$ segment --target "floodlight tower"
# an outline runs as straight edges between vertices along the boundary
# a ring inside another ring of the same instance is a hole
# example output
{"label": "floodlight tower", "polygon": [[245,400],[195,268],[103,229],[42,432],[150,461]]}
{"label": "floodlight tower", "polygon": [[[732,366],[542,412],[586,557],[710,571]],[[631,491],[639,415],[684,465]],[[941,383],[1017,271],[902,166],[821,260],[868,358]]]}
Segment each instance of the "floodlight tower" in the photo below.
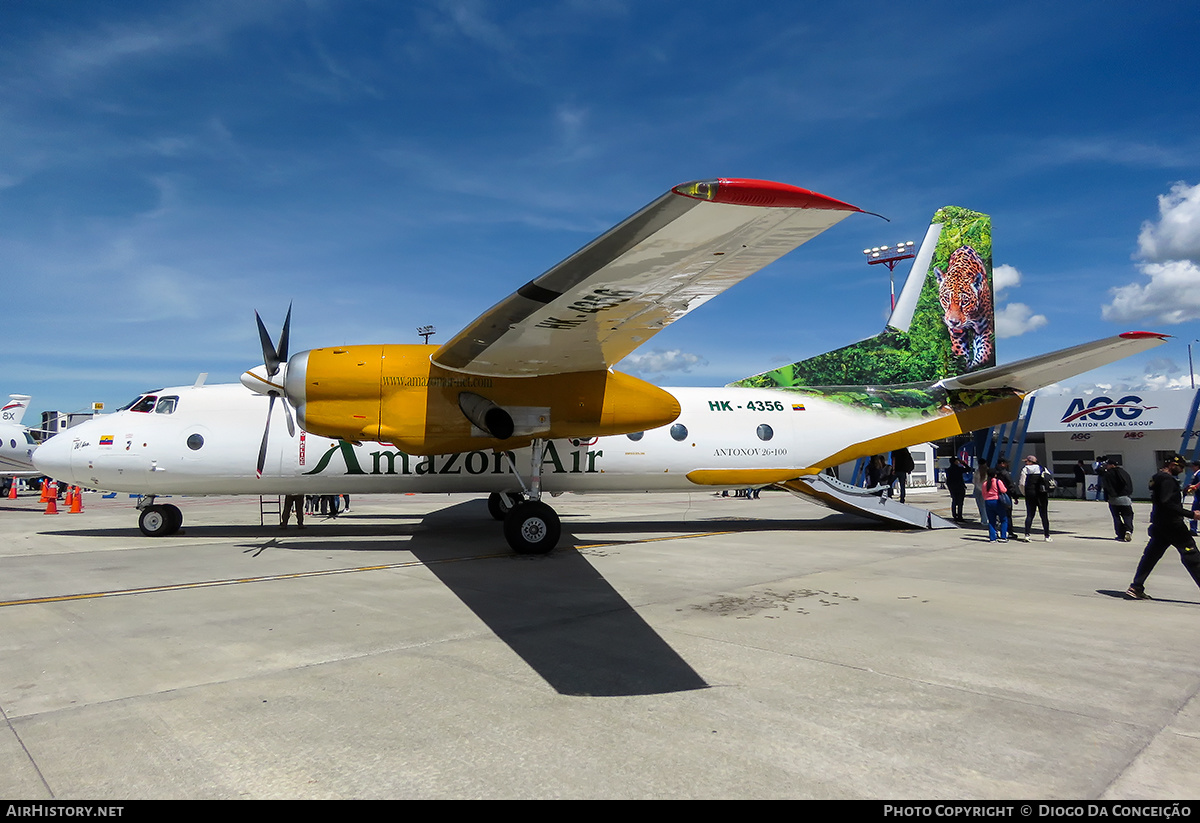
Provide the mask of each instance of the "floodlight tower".
{"label": "floodlight tower", "polygon": [[423,337],[423,343],[428,344],[429,337],[436,333],[435,327],[431,324],[426,326],[418,327],[417,333]]}
{"label": "floodlight tower", "polygon": [[888,266],[891,295],[891,309],[895,311],[894,268],[897,263],[903,260],[915,258],[914,241],[904,241],[891,248],[887,245],[862,250],[866,256],[868,265],[883,264]]}

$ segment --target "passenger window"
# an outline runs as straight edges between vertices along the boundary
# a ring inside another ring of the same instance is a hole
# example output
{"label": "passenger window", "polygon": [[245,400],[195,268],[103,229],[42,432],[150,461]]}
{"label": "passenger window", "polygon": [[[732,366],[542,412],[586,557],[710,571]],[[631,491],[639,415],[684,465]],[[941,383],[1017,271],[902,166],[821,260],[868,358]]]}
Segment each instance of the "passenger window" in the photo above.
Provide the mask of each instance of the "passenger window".
{"label": "passenger window", "polygon": [[670,430],[670,436],[675,440],[681,442],[687,438],[688,434],[687,428],[682,424],[677,423],[672,426]]}
{"label": "passenger window", "polygon": [[149,413],[153,411],[157,401],[157,397],[153,395],[148,395],[139,400],[131,407],[130,411],[144,413]]}
{"label": "passenger window", "polygon": [[161,414],[171,414],[175,411],[179,396],[167,396],[159,399],[154,413]]}

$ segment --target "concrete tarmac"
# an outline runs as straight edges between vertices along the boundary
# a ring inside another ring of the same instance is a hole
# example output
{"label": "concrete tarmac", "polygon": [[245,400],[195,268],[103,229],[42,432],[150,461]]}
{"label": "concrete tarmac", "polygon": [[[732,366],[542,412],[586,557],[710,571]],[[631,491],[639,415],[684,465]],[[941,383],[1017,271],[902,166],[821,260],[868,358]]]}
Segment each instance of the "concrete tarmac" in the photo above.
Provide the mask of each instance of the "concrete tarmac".
{"label": "concrete tarmac", "polygon": [[[175,498],[186,518],[181,535],[143,538],[130,499],[85,495],[83,514],[44,515],[34,495],[0,502],[0,797],[31,799],[246,798],[653,798],[1194,799],[1200,795],[1200,594],[1172,551],[1146,585],[1155,601],[1122,600],[1144,544],[1147,506],[1138,504],[1135,542],[1116,542],[1105,503],[1053,501],[1053,541],[988,543],[986,530],[896,531],[766,491],[758,501],[693,495],[562,496],[551,501],[564,519],[563,547],[549,557],[514,557],[481,499],[464,496],[354,496],[352,510],[333,521],[310,517],[305,531],[260,526],[257,498]],[[945,493],[916,490],[909,500],[948,515]]]}

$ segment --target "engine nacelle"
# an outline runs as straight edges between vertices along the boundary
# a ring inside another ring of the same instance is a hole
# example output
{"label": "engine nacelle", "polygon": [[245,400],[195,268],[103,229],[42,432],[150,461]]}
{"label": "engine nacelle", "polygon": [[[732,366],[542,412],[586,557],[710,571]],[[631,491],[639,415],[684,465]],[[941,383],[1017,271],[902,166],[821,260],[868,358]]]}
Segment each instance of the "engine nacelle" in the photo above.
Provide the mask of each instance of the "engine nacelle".
{"label": "engine nacelle", "polygon": [[[379,441],[393,444],[412,454],[436,454],[494,448],[509,450],[522,447],[536,437],[563,438],[621,434],[646,430],[671,423],[681,411],[678,402],[670,393],[637,378],[608,370],[532,377],[489,377],[450,371],[430,362],[438,346],[416,344],[357,346],[316,349],[293,356],[287,366],[285,387],[302,428],[315,434],[355,441]],[[503,438],[508,423],[513,433]]]}

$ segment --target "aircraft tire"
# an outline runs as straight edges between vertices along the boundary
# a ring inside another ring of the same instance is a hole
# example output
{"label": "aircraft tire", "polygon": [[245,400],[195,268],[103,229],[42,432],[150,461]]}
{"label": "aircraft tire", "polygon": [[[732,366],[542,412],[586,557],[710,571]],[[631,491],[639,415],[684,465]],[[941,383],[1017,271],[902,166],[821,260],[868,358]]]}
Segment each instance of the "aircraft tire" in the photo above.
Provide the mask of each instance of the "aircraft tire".
{"label": "aircraft tire", "polygon": [[504,519],[504,531],[507,542],[516,553],[529,555],[546,554],[554,549],[561,535],[561,524],[558,516],[551,507],[539,501],[526,501],[516,505]]}
{"label": "aircraft tire", "polygon": [[162,506],[167,514],[170,521],[170,526],[167,534],[170,535],[179,532],[182,526],[183,520],[183,515],[181,511],[177,506],[170,504],[166,504]]}
{"label": "aircraft tire", "polygon": [[520,503],[522,499],[520,495],[513,493],[500,493],[492,492],[488,498],[488,509],[492,518],[502,522],[506,519],[507,515],[514,507]]}
{"label": "aircraft tire", "polygon": [[171,527],[174,521],[166,506],[152,505],[142,510],[139,519],[139,528],[144,535],[154,537],[166,536],[172,533]]}

